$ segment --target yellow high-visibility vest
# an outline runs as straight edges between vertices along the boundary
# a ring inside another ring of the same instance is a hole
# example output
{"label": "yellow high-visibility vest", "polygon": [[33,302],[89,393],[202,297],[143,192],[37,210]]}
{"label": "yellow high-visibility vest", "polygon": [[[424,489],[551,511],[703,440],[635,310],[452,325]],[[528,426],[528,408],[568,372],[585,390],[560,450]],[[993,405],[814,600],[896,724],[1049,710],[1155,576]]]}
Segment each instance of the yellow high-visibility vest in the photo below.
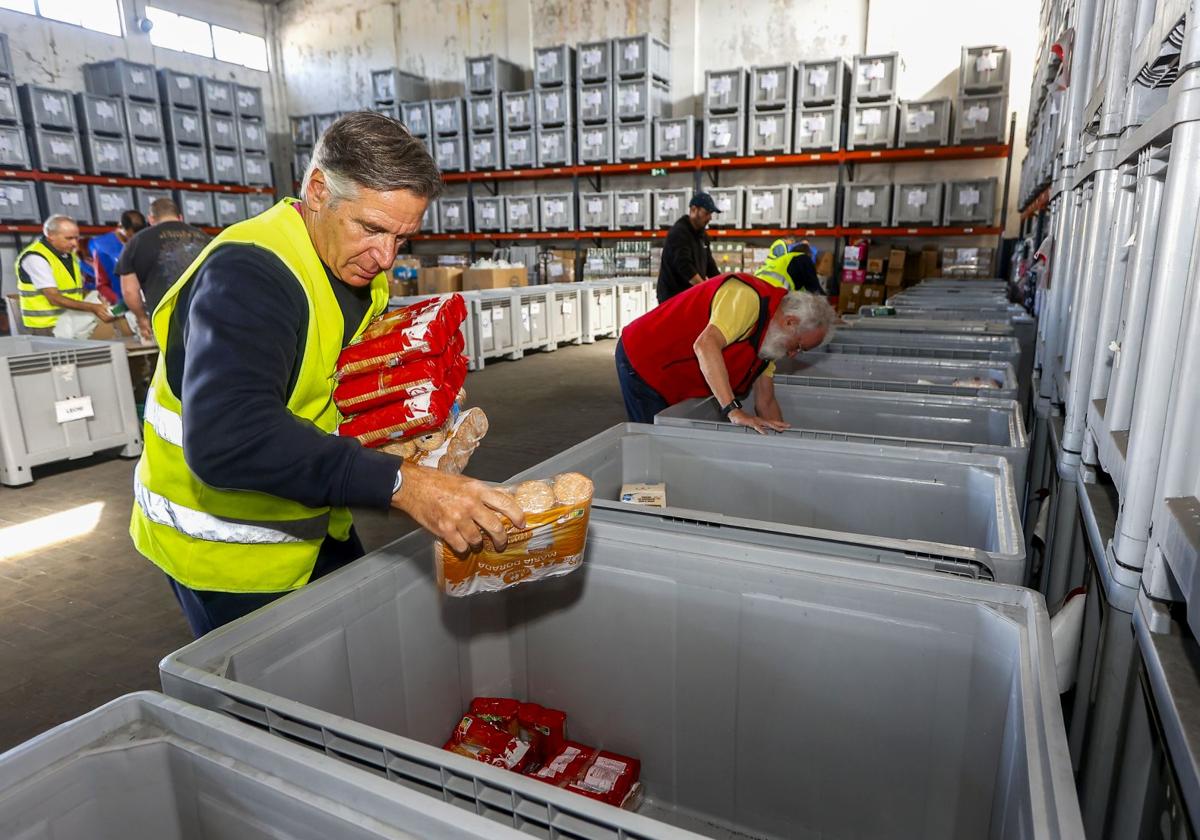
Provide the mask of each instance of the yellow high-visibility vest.
{"label": "yellow high-visibility vest", "polygon": [[63,310],[48,299],[34,283],[22,266],[22,262],[27,255],[36,254],[45,258],[48,262],[59,293],[70,299],[80,301],[84,300],[83,277],[79,260],[72,253],[70,270],[63,262],[63,258],[56,253],[43,238],[38,238],[19,253],[16,262],[17,287],[24,326],[31,329],[51,329],[55,327],[59,316]]}

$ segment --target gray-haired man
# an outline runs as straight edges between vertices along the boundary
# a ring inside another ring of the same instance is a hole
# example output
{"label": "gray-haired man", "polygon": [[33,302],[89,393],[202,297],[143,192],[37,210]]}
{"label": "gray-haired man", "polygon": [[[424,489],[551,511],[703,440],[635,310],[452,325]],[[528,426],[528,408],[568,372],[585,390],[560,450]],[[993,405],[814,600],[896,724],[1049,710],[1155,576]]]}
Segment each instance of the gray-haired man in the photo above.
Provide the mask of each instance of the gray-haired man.
{"label": "gray-haired man", "polygon": [[76,254],[79,242],[79,228],[73,219],[64,215],[52,215],[43,223],[43,235],[24,248],[18,255],[15,265],[23,326],[33,334],[52,335],[60,315],[65,310],[86,311],[107,322],[115,320],[106,304],[84,300],[82,269]]}

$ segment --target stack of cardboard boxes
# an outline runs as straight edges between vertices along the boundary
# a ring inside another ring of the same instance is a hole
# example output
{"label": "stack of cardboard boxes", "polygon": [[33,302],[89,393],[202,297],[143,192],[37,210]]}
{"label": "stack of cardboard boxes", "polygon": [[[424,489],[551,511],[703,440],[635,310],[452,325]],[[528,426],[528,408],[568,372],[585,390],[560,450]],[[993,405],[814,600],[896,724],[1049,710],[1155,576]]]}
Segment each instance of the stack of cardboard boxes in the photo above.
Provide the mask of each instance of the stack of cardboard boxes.
{"label": "stack of cardboard boxes", "polygon": [[[938,248],[932,246],[924,248],[919,255],[910,255],[906,250],[894,248],[889,250],[887,259],[868,256],[868,245],[864,242],[846,246],[844,257],[838,308],[839,313],[853,313],[863,306],[883,304],[888,297],[924,279],[940,276]],[[823,254],[818,264],[818,274],[823,276],[832,271],[832,255]],[[990,249],[969,249],[983,251]]]}

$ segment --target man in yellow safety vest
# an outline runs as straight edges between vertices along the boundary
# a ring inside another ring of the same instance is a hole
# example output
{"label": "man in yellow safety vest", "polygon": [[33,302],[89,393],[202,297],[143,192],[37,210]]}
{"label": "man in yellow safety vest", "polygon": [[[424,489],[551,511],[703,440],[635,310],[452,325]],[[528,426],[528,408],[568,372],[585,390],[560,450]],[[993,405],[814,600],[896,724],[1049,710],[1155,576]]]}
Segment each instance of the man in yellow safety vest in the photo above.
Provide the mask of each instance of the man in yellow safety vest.
{"label": "man in yellow safety vest", "polygon": [[79,229],[75,221],[68,216],[56,214],[46,219],[43,225],[43,235],[32,242],[19,253],[15,264],[18,294],[23,325],[31,334],[52,335],[60,314],[67,309],[91,312],[105,322],[116,320],[104,303],[85,302],[82,269],[76,253],[79,242]]}
{"label": "man in yellow safety vest", "polygon": [[789,291],[806,291],[821,296],[825,295],[817,276],[810,246],[803,242],[796,243],[783,239],[777,239],[770,246],[766,262],[754,275],[760,279]]}

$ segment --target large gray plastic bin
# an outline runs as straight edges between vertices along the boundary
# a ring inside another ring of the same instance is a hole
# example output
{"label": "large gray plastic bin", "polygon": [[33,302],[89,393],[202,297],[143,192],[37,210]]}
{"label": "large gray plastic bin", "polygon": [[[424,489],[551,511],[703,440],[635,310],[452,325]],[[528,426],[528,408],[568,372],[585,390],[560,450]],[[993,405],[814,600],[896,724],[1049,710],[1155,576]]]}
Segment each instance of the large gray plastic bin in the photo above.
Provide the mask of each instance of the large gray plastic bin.
{"label": "large gray plastic bin", "polygon": [[1002,362],[1018,366],[1021,354],[1016,338],[1000,336],[957,335],[878,330],[859,328],[848,330],[838,330],[825,348],[827,352],[896,356]]}
{"label": "large gray plastic bin", "polygon": [[32,483],[31,468],[42,464],[86,457],[102,450],[120,448],[122,456],[136,457],[142,450],[141,426],[135,408],[125,346],[119,342],[70,340],[31,336],[0,337],[0,483],[12,486]]}
{"label": "large gray plastic bin", "polygon": [[[777,363],[775,383],[859,390],[905,392],[1002,399],[1016,399],[1018,391],[1016,371],[1011,364],[895,357],[855,356],[817,352],[800,354],[793,358],[781,360]],[[1000,383],[998,388],[990,388],[953,384],[959,380],[968,380],[977,377]]]}
{"label": "large gray plastic bin", "polygon": [[[711,431],[662,425],[630,424],[613,427],[509,480],[513,482],[575,470],[590,476],[597,485],[592,516],[629,521],[649,517],[668,521],[695,534],[721,534],[757,544],[799,548],[839,556],[1022,584],[1026,581],[1025,550],[1011,471],[1001,457],[900,450],[890,447],[807,440],[725,435]],[[665,483],[668,508],[652,508],[619,501],[623,483]]]}
{"label": "large gray plastic bin", "polygon": [[520,838],[527,836],[460,810],[222,716],[150,691],[122,697],[0,755],[0,822],[6,838],[69,840],[124,840],[130,838],[229,840],[309,840],[417,837]]}
{"label": "large gray plastic bin", "polygon": [[[227,713],[372,769],[398,782],[541,837],[653,838],[714,837],[1078,838],[1080,821],[1060,711],[1047,614],[1042,598],[1030,590],[683,533],[670,525],[634,527],[593,519],[583,565],[575,574],[472,599],[440,598],[433,580],[431,538],[420,531],[182,649],[160,664],[166,693]],[[483,693],[529,698],[568,711],[571,737],[640,758],[647,798],[636,815],[438,749],[472,697]]]}

